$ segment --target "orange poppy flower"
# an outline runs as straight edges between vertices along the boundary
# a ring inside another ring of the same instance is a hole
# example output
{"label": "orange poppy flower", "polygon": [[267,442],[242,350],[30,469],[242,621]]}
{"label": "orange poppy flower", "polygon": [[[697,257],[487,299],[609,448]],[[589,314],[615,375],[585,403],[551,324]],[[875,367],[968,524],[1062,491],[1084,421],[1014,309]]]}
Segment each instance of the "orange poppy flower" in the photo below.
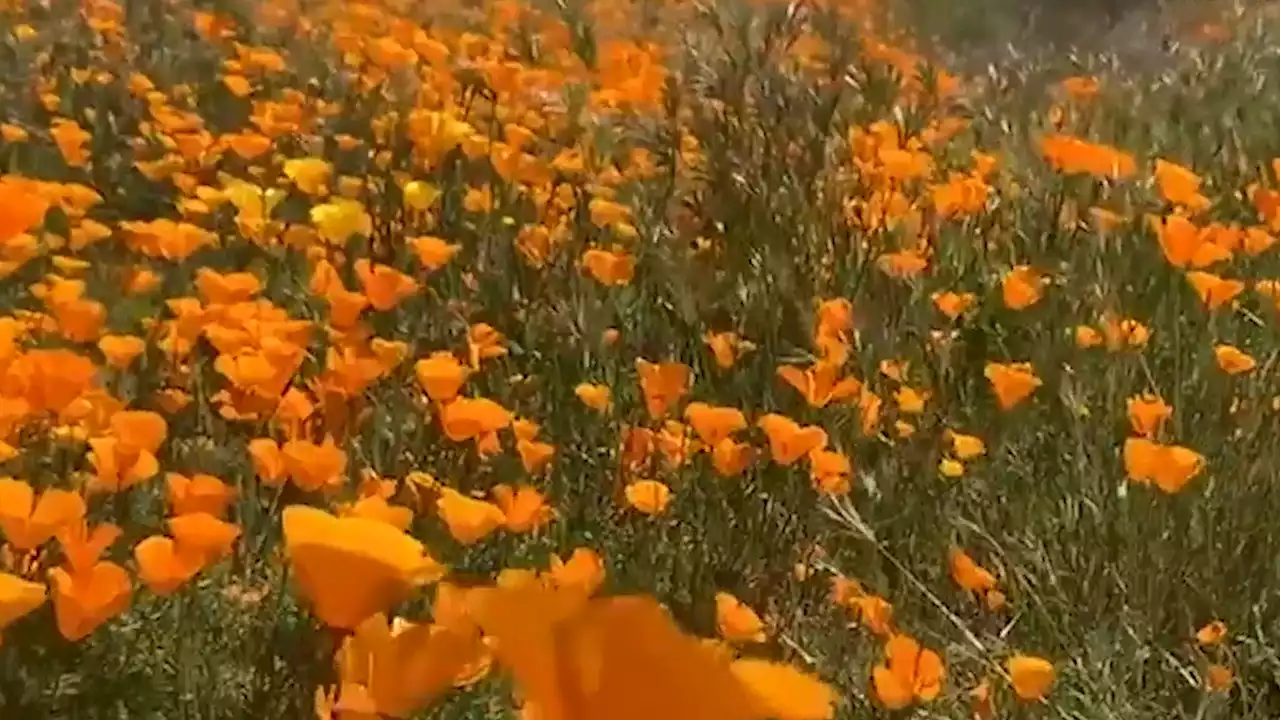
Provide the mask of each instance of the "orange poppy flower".
{"label": "orange poppy flower", "polygon": [[224,516],[229,505],[236,498],[236,490],[214,476],[198,472],[190,477],[170,472],[166,476],[166,493],[170,510],[173,515],[184,515],[189,513],[202,512],[218,517]]}
{"label": "orange poppy flower", "polygon": [[1167,404],[1158,396],[1149,393],[1128,398],[1126,405],[1129,421],[1134,432],[1145,437],[1152,438],[1156,435],[1161,427],[1173,415],[1173,408]]}
{"label": "orange poppy flower", "polygon": [[1229,303],[1244,290],[1245,285],[1242,281],[1226,279],[1214,274],[1200,271],[1193,271],[1186,274],[1187,280],[1191,284],[1197,295],[1210,310],[1216,310]]}
{"label": "orange poppy flower", "polygon": [[1196,632],[1195,637],[1197,644],[1203,647],[1209,647],[1219,645],[1228,636],[1228,629],[1226,623],[1220,620],[1215,620],[1208,623],[1202,627]]}
{"label": "orange poppy flower", "polygon": [[1174,494],[1180,491],[1205,468],[1206,462],[1205,457],[1190,449],[1176,445],[1163,445],[1146,438],[1127,438],[1123,448],[1123,458],[1127,474],[1131,481],[1144,485],[1154,482],[1159,489],[1167,494]]}
{"label": "orange poppy flower", "polygon": [[109,365],[120,370],[126,369],[140,355],[146,350],[146,342],[141,338],[130,335],[105,335],[98,339],[98,347]]}
{"label": "orange poppy flower", "polygon": [[442,268],[452,260],[462,247],[457,244],[451,244],[440,238],[431,236],[423,236],[421,237],[411,238],[407,241],[419,262],[428,270],[433,272]]}
{"label": "orange poppy flower", "polygon": [[419,384],[432,400],[438,402],[448,402],[454,399],[472,371],[458,361],[450,351],[436,351],[427,358],[416,361],[414,368]]}
{"label": "orange poppy flower", "polygon": [[1205,673],[1205,688],[1208,692],[1219,693],[1227,692],[1235,681],[1235,676],[1233,671],[1229,668],[1220,664],[1215,663],[1208,666]]}
{"label": "orange poppy flower", "polygon": [[661,482],[650,480],[639,480],[627,485],[624,491],[627,502],[633,508],[645,515],[654,516],[663,513],[671,501],[671,491],[669,487]]}
{"label": "orange poppy flower", "polygon": [[1182,215],[1172,214],[1162,218],[1148,214],[1147,219],[1148,224],[1156,235],[1166,260],[1173,266],[1179,268],[1204,268],[1219,262],[1229,260],[1232,256],[1231,250],[1209,241],[1206,233]]}
{"label": "orange poppy flower", "polygon": [[230,552],[232,543],[239,537],[240,529],[205,512],[196,512],[172,518],[169,522],[172,538],[158,535],[145,538],[134,547],[134,555],[138,568],[138,576],[153,593],[164,596],[173,593],[192,579],[202,570]]}
{"label": "orange poppy flower", "polygon": [[831,496],[841,496],[847,494],[851,488],[852,465],[848,457],[842,453],[821,448],[811,450],[808,456],[810,465],[810,471],[811,479],[815,487],[824,493]]}
{"label": "orange poppy flower", "polygon": [[725,478],[737,476],[743,472],[754,462],[756,455],[755,449],[747,443],[738,442],[730,438],[724,438],[712,448],[712,464],[718,474]]}
{"label": "orange poppy flower", "polygon": [[534,531],[551,521],[555,512],[548,506],[542,493],[535,488],[524,484],[514,488],[506,484],[497,484],[491,490],[495,503],[504,515],[504,525],[508,531],[516,533],[526,533]]}
{"label": "orange poppy flower", "polygon": [[566,561],[553,553],[550,559],[550,566],[547,574],[553,584],[559,588],[579,591],[585,596],[592,596],[604,582],[606,573],[603,559],[594,551],[588,548],[579,547],[574,550]]}
{"label": "orange poppy flower", "polygon": [[201,298],[209,305],[228,305],[251,301],[261,290],[262,284],[256,275],[246,272],[221,273],[207,268],[200,268],[196,273],[195,287]]}
{"label": "orange poppy flower", "polygon": [[936,308],[950,320],[955,321],[976,303],[976,296],[972,293],[958,293],[951,291],[933,293],[931,298]]}
{"label": "orange poppy flower", "polygon": [[440,414],[441,423],[446,436],[454,442],[462,442],[475,438],[495,435],[497,431],[510,425],[512,418],[510,412],[494,401],[484,398],[457,398],[444,406]]}
{"label": "orange poppy flower", "polygon": [[336,655],[340,693],[338,700],[339,717],[358,716],[408,718],[433,702],[452,687],[457,676],[486,649],[478,633],[437,624],[417,624],[397,620],[390,623],[382,613],[375,613],[361,623],[346,637]]}
{"label": "orange poppy flower", "polygon": [[575,388],[574,393],[582,403],[593,410],[603,413],[608,411],[611,405],[611,391],[608,386],[600,384],[580,383]]}
{"label": "orange poppy flower", "polygon": [[603,285],[613,287],[629,285],[634,277],[636,263],[634,257],[622,250],[612,250],[590,249],[583,253],[581,260],[581,265],[595,280]]}
{"label": "orange poppy flower", "polygon": [[278,444],[270,438],[255,438],[248,443],[248,450],[255,473],[262,482],[271,487],[280,487],[288,477],[288,471],[283,454]]}
{"label": "orange poppy flower", "polygon": [[0,572],[0,632],[19,619],[39,608],[47,600],[47,591],[45,585],[28,581],[12,574]]}
{"label": "orange poppy flower", "polygon": [[757,426],[763,430],[768,438],[771,456],[774,462],[783,465],[790,465],[815,450],[826,446],[828,438],[826,431],[817,426],[802,426],[785,416],[777,414],[769,414],[759,419]]}
{"label": "orange poppy flower", "polygon": [[954,581],[966,591],[983,599],[991,610],[999,610],[1005,603],[1005,596],[997,588],[997,581],[994,575],[981,566],[962,550],[958,548],[952,548],[949,554],[950,573]]}
{"label": "orange poppy flower", "polygon": [[684,416],[705,446],[711,447],[728,438],[734,433],[747,427],[747,422],[741,411],[735,408],[714,406],[701,402],[693,402],[686,407]]}
{"label": "orange poppy flower", "polygon": [[5,180],[0,182],[0,218],[0,242],[6,241],[30,229],[43,219],[49,207],[49,202],[36,193],[30,191],[18,183]]}
{"label": "orange poppy flower", "polygon": [[112,415],[110,422],[110,435],[89,440],[90,449],[89,459],[96,472],[90,485],[90,489],[114,492],[129,488],[153,477],[159,472],[158,460],[155,455],[168,433],[167,423],[159,414],[148,411],[121,411]]}
{"label": "orange poppy flower", "polygon": [[832,579],[832,598],[834,602],[852,612],[874,635],[888,638],[893,632],[893,606],[884,598],[865,592],[857,581],[838,575]]}
{"label": "orange poppy flower", "polygon": [[692,381],[692,370],[685,364],[672,361],[653,363],[639,357],[635,364],[647,409],[651,417],[656,419],[665,416],[671,407],[681,399],[689,391]]}
{"label": "orange poppy flower", "polygon": [[1045,281],[1039,272],[1026,265],[1018,265],[1011,270],[1002,278],[1002,296],[1005,306],[1014,310],[1023,310],[1037,303],[1043,297]]}
{"label": "orange poppy flower", "polygon": [[477,323],[470,326],[467,333],[468,352],[472,369],[478,370],[482,361],[505,356],[509,350],[504,346],[505,339],[503,335],[487,323]]}
{"label": "orange poppy flower", "polygon": [[720,369],[725,370],[732,368],[736,363],[744,344],[737,334],[730,332],[707,332],[703,339],[710,349],[717,365]]}
{"label": "orange poppy flower", "polygon": [[74,492],[54,488],[46,489],[36,502],[34,491],[28,483],[10,478],[0,478],[0,528],[12,549],[22,552],[28,552],[38,549],[68,525],[80,522],[85,516],[86,506],[80,495]]}
{"label": "orange poppy flower", "polygon": [[823,720],[833,715],[835,695],[823,684],[790,668],[761,661],[730,661],[698,640],[683,633],[655,600],[643,597],[586,599],[580,594],[526,582],[516,587],[475,589],[468,594],[468,609],[487,636],[494,637],[496,659],[511,672],[522,696],[546,718],[614,718],[618,720],[642,720],[661,717],[707,720],[762,720],[768,716],[793,720]]}
{"label": "orange poppy flower", "polygon": [[1221,344],[1214,347],[1214,354],[1217,366],[1229,375],[1237,375],[1249,372],[1257,367],[1257,362],[1253,357],[1233,346]]}
{"label": "orange poppy flower", "polygon": [[283,511],[285,548],[301,592],[318,618],[331,627],[350,630],[370,616],[404,599],[417,587],[442,578],[445,569],[425,553],[421,543],[386,523],[360,518],[338,518],[315,508],[293,504]]}
{"label": "orange poppy flower", "polygon": [[1036,376],[1030,363],[1000,363],[988,362],[985,367],[984,373],[997,397],[999,407],[1003,410],[1011,410],[1023,401],[1042,385],[1042,381]]}
{"label": "orange poppy flower", "polygon": [[810,407],[821,408],[832,402],[844,402],[859,395],[863,386],[858,379],[852,377],[840,378],[840,366],[833,362],[820,360],[806,369],[788,365],[779,366],[776,371],[778,377],[801,393]]}
{"label": "orange poppy flower", "polygon": [[1011,657],[1004,663],[1016,696],[1022,701],[1041,701],[1048,695],[1055,681],[1056,673],[1053,664],[1043,658],[1018,654]]}
{"label": "orange poppy flower", "polygon": [[1158,189],[1162,197],[1171,204],[1183,206],[1195,213],[1207,208],[1210,204],[1210,200],[1198,191],[1203,180],[1186,167],[1160,159],[1156,159],[1154,175]]}
{"label": "orange poppy flower", "polygon": [[915,640],[905,635],[896,635],[890,638],[884,649],[885,662],[873,668],[872,683],[877,700],[888,709],[895,710],[906,708],[916,701],[929,702],[938,696],[945,678],[945,668],[941,657],[933,651],[921,648]]}
{"label": "orange poppy flower", "polygon": [[303,491],[314,492],[340,483],[347,466],[347,457],[345,452],[336,446],[332,437],[326,437],[322,444],[317,444],[310,441],[299,439],[290,440],[281,447],[281,455],[286,473],[289,479]]}
{"label": "orange poppy flower", "polygon": [[717,628],[722,638],[731,643],[761,643],[767,640],[764,623],[754,611],[731,594],[723,592],[716,592],[715,599]]}
{"label": "orange poppy flower", "polygon": [[91,533],[83,520],[63,527],[57,534],[67,563],[48,572],[52,585],[56,625],[64,638],[73,642],[84,638],[104,623],[127,609],[132,591],[132,585],[126,570],[113,562],[100,560],[102,554],[121,534],[117,526],[106,524],[98,525]]}
{"label": "orange poppy flower", "polygon": [[355,260],[354,268],[364,294],[368,299],[373,310],[384,311],[392,309],[404,299],[417,291],[419,286],[416,280],[388,266],[373,264],[366,257]]}
{"label": "orange poppy flower", "polygon": [[455,540],[464,545],[472,545],[482,540],[498,528],[503,526],[509,521],[501,508],[495,504],[469,497],[450,488],[442,488],[436,504],[437,512],[446,525],[450,534]]}

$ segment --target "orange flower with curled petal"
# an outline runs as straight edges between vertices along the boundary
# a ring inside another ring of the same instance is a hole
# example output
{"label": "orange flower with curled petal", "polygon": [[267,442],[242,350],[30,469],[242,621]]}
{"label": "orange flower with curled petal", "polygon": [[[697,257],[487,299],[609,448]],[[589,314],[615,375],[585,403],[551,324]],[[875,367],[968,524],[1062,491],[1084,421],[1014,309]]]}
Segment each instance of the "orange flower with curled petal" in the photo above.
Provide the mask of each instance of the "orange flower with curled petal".
{"label": "orange flower with curled petal", "polygon": [[273,487],[280,487],[287,478],[288,472],[284,456],[278,444],[270,438],[255,438],[248,443],[248,450],[255,473],[264,484]]}
{"label": "orange flower with curled petal", "polygon": [[585,596],[592,596],[604,582],[606,572],[603,560],[596,552],[588,548],[580,547],[573,550],[568,560],[562,560],[558,555],[552,554],[547,574],[554,585],[560,588],[578,590]]}
{"label": "orange flower with curled petal", "polygon": [[583,404],[595,411],[603,413],[608,411],[611,405],[611,390],[607,385],[586,383],[580,383],[575,388],[574,393]]}
{"label": "orange flower with curled petal", "polygon": [[1042,385],[1042,381],[1036,376],[1030,363],[1002,363],[988,362],[985,368],[984,373],[996,395],[999,407],[1003,410],[1011,410],[1023,401]]}
{"label": "orange flower with curled petal", "polygon": [[581,260],[581,265],[590,276],[603,285],[613,287],[629,285],[634,277],[636,263],[634,257],[622,250],[612,250],[590,249],[583,253]]}
{"label": "orange flower with curled petal", "polygon": [[534,531],[551,521],[555,512],[548,506],[542,493],[535,488],[525,485],[514,488],[506,484],[497,484],[491,490],[495,503],[504,515],[503,523],[508,531],[516,533],[526,533]]}
{"label": "orange flower with curled petal", "polygon": [[90,489],[114,492],[132,487],[153,477],[159,472],[159,464],[155,454],[167,435],[167,425],[161,415],[148,411],[119,411],[111,417],[109,435],[89,440],[91,450],[89,459],[95,470],[95,476],[90,485]]}
{"label": "orange flower with curled petal", "polygon": [[20,397],[27,402],[30,414],[39,415],[47,412],[60,413],[94,385],[98,371],[93,362],[87,358],[67,350],[33,349],[18,356],[9,365],[5,374],[0,377],[0,391],[10,397]]}
{"label": "orange flower with curled petal", "polygon": [[141,355],[146,349],[146,341],[136,336],[130,335],[117,335],[110,334],[100,337],[97,344],[109,366],[122,370],[129,367],[137,357]]}
{"label": "orange flower with curled petal", "polygon": [[209,305],[228,305],[250,301],[261,291],[262,283],[255,274],[244,272],[220,273],[208,268],[199,268],[196,273],[195,287],[201,298]]}
{"label": "orange flower with curled petal", "polygon": [[949,554],[950,573],[954,581],[966,591],[983,599],[989,609],[995,611],[1003,607],[1006,600],[1004,594],[997,589],[997,581],[994,575],[981,566],[962,550],[958,548],[952,548]]}
{"label": "orange flower with curled petal", "polygon": [[127,609],[133,586],[125,569],[114,563],[100,560],[102,554],[120,535],[119,527],[107,524],[99,525],[91,532],[84,521],[64,526],[57,535],[66,561],[63,566],[51,569],[49,575],[52,586],[56,625],[63,637],[73,642],[84,638],[104,623]]}
{"label": "orange flower with curled petal", "polygon": [[692,381],[692,370],[685,364],[673,361],[653,363],[643,358],[638,358],[635,363],[642,392],[644,396],[647,410],[652,418],[657,419],[666,415],[670,408],[689,392]]}
{"label": "orange flower with curled petal", "polygon": [[832,402],[844,402],[858,396],[863,386],[858,379],[851,377],[841,378],[839,365],[833,362],[820,360],[806,369],[788,365],[779,366],[776,371],[778,377],[801,393],[811,407],[822,408]]}
{"label": "orange flower with curled petal", "polygon": [[[390,623],[382,613],[375,613],[361,623],[345,638],[336,656],[340,686],[337,718],[367,717],[409,718],[449,690],[460,673],[488,651],[479,634],[471,627],[456,627],[440,624],[418,624],[395,620]],[[354,712],[353,697],[358,695],[361,712]]]}
{"label": "orange flower with curled petal", "polygon": [[443,407],[440,414],[441,424],[445,434],[451,441],[460,442],[492,435],[511,424],[513,416],[502,405],[485,398],[456,398]]}
{"label": "orange flower with curled petal", "polygon": [[1221,344],[1214,347],[1215,359],[1220,369],[1230,375],[1237,375],[1249,372],[1257,367],[1257,361],[1250,355],[1231,345]]}
{"label": "orange flower with curled petal", "polygon": [[705,446],[713,447],[733,434],[747,427],[747,422],[742,412],[736,408],[715,406],[702,402],[693,402],[686,407],[684,416]]}
{"label": "orange flower with curled petal", "polygon": [[12,574],[0,572],[0,634],[11,624],[42,606],[47,601],[47,590],[44,584],[31,582]]}
{"label": "orange flower with curled petal", "polygon": [[347,466],[347,454],[336,446],[332,437],[326,437],[322,443],[318,444],[302,439],[294,439],[287,442],[281,447],[281,454],[286,474],[302,491],[314,492],[340,483]]}
{"label": "orange flower with curled petal", "polygon": [[436,504],[438,514],[445,523],[451,536],[462,545],[473,545],[488,536],[495,530],[507,523],[507,518],[498,505],[469,497],[450,488],[443,488]]}
{"label": "orange flower with curled petal", "polygon": [[945,677],[945,668],[941,657],[933,651],[921,648],[915,640],[905,635],[895,635],[889,640],[884,649],[885,661],[873,669],[872,684],[877,700],[888,709],[899,710],[907,707],[917,701],[928,702],[939,696]]}
{"label": "orange flower with curled petal", "polygon": [[21,183],[5,178],[0,181],[0,234],[0,242],[4,242],[30,229],[41,222],[51,204],[39,194],[30,190]]}
{"label": "orange flower with curled petal", "polygon": [[847,456],[842,453],[820,448],[812,451],[808,454],[811,479],[815,487],[824,493],[831,496],[842,496],[848,493],[851,488],[852,465]]}
{"label": "orange flower with curled petal", "polygon": [[1015,693],[1019,700],[1037,702],[1046,698],[1054,683],[1056,674],[1054,666],[1049,661],[1038,657],[1018,654],[1009,658],[1004,664]]}
{"label": "orange flower with curled petal", "polygon": [[3,476],[0,480],[0,529],[11,548],[24,552],[36,550],[57,534],[64,527],[83,520],[86,510],[84,501],[79,494],[61,489],[50,488],[41,493],[38,502],[32,488],[28,483]]}
{"label": "orange flower with curled petal", "polygon": [[712,464],[718,474],[725,478],[733,477],[741,474],[754,462],[756,455],[755,449],[747,443],[738,442],[730,438],[724,438],[712,448]]}
{"label": "orange flower with curled petal", "polygon": [[1162,218],[1151,215],[1146,216],[1148,224],[1156,235],[1166,260],[1174,267],[1199,269],[1231,259],[1232,254],[1230,250],[1208,240],[1206,232],[1182,215],[1172,214]]}
{"label": "orange flower with curled petal", "polygon": [[656,600],[646,597],[586,598],[579,592],[527,582],[508,586],[471,590],[467,596],[468,611],[487,636],[493,637],[496,660],[513,675],[520,694],[548,718],[696,718],[700,720],[745,720],[772,717],[794,720],[825,720],[833,715],[835,695],[823,684],[789,667],[762,661],[731,661],[698,639],[684,634]]}
{"label": "orange flower with curled petal", "polygon": [[1151,439],[1157,434],[1161,427],[1173,415],[1173,408],[1167,404],[1157,395],[1148,393],[1128,398],[1126,405],[1127,413],[1132,429],[1137,434]]}
{"label": "orange flower with curled petal", "polygon": [[236,496],[236,490],[215,476],[203,473],[197,473],[189,477],[176,473],[167,473],[166,478],[166,494],[171,514],[179,516],[197,512],[207,513],[215,517],[223,517]]}
{"label": "orange flower with curled petal", "polygon": [[557,449],[552,444],[524,438],[517,438],[516,445],[517,453],[526,472],[532,475],[542,472],[555,455]]}
{"label": "orange flower with curled petal", "polygon": [[361,258],[355,261],[354,268],[364,294],[368,298],[370,306],[375,310],[384,311],[392,309],[404,299],[417,292],[419,286],[416,280],[388,266],[371,263],[367,258]]}
{"label": "orange flower with curled petal", "polygon": [[716,592],[715,599],[717,628],[722,638],[731,643],[761,643],[767,640],[764,623],[756,612],[733,595],[725,592]]}
{"label": "orange flower with curled petal", "polygon": [[1015,310],[1023,310],[1037,303],[1043,297],[1045,281],[1039,272],[1027,265],[1018,265],[1011,270],[1003,277],[1001,285],[1003,301],[1006,307]]}
{"label": "orange flower with curled petal", "polygon": [[1159,192],[1166,201],[1174,205],[1180,205],[1193,212],[1198,212],[1207,208],[1210,204],[1210,200],[1199,192],[1202,179],[1186,167],[1160,159],[1156,159],[1154,175]]}
{"label": "orange flower with curled petal", "polygon": [[1205,468],[1206,461],[1205,457],[1188,448],[1176,445],[1163,445],[1147,438],[1127,438],[1123,448],[1123,458],[1127,475],[1131,481],[1144,485],[1154,484],[1166,494],[1175,494],[1181,490]]}
{"label": "orange flower with curled petal", "polygon": [[1195,637],[1197,644],[1203,647],[1210,647],[1218,645],[1228,636],[1228,629],[1226,623],[1220,620],[1214,620],[1201,627],[1196,633]]}
{"label": "orange flower with curled petal", "polygon": [[458,361],[450,351],[436,351],[426,358],[416,362],[414,368],[419,384],[433,401],[446,403],[454,399],[472,371]]}
{"label": "orange flower with curled petal", "polygon": [[331,627],[350,630],[372,615],[406,598],[414,589],[443,576],[444,568],[426,554],[421,543],[386,523],[356,517],[338,518],[315,508],[293,504],[283,511],[285,549],[301,592],[318,618]]}
{"label": "orange flower with curled petal", "polygon": [[172,538],[158,535],[149,537],[139,542],[134,551],[139,577],[157,595],[171,594],[195,577],[202,570],[230,553],[231,546],[241,533],[239,527],[203,512],[195,512],[170,518],[169,525]]}
{"label": "orange flower with curled petal", "polygon": [[777,414],[767,414],[756,423],[765,433],[769,441],[771,456],[774,462],[783,465],[790,465],[815,450],[825,446],[828,439],[827,433],[822,428],[815,426],[802,426],[785,416]]}
{"label": "orange flower with curled petal", "polygon": [[951,291],[935,292],[931,298],[936,308],[950,320],[955,321],[976,303],[976,296],[972,293],[958,293]]}
{"label": "orange flower with curled petal", "polygon": [[470,326],[467,333],[468,352],[472,369],[479,369],[482,361],[505,356],[509,350],[504,346],[505,339],[503,335],[490,325],[486,323],[477,323]]}
{"label": "orange flower with curled petal", "polygon": [[1187,280],[1191,284],[1197,295],[1210,310],[1216,310],[1233,301],[1244,289],[1244,283],[1238,280],[1225,279],[1215,274],[1198,271],[1193,271],[1186,274]]}
{"label": "orange flower with curled petal", "polygon": [[430,271],[434,272],[446,266],[455,256],[462,247],[457,244],[451,244],[440,238],[431,236],[424,236],[409,239],[408,242],[420,264]]}
{"label": "orange flower with curled petal", "polygon": [[704,335],[703,339],[711,351],[717,366],[724,371],[731,368],[736,364],[741,351],[749,349],[749,344],[742,340],[737,334],[730,332],[709,332]]}
{"label": "orange flower with curled petal", "polygon": [[639,480],[627,485],[624,492],[628,505],[644,515],[655,516],[664,512],[670,503],[671,497],[671,489],[663,483],[651,480]]}

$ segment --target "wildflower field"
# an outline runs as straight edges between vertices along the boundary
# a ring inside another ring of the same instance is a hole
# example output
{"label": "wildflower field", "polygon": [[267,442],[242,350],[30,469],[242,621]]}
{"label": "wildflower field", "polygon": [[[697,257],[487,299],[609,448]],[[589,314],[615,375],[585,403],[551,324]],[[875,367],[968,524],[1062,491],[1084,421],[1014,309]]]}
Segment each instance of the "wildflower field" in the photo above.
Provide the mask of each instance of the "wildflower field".
{"label": "wildflower field", "polygon": [[1018,58],[981,72],[948,70],[947,56],[876,4],[854,0],[11,0],[0,4],[0,720],[519,718],[527,720],[808,720],[874,718],[1207,720],[1280,717],[1280,338],[1280,55],[1268,15],[1238,8],[1230,21],[1198,22],[1158,65],[1134,69],[1098,52]]}

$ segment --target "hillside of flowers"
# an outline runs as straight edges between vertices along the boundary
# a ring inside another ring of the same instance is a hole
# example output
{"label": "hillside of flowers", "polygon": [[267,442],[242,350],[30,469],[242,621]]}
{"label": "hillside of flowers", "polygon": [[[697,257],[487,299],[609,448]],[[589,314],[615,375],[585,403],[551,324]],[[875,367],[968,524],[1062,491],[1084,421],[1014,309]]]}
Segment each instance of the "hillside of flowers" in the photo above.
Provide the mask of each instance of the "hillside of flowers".
{"label": "hillside of flowers", "polygon": [[1197,28],[1157,66],[1134,70],[1099,53],[1020,61],[964,75],[874,3],[857,0],[12,0],[0,3],[0,666],[0,719],[820,720],[854,718],[1215,720],[1280,716],[1280,134],[1280,52],[1265,14]]}

